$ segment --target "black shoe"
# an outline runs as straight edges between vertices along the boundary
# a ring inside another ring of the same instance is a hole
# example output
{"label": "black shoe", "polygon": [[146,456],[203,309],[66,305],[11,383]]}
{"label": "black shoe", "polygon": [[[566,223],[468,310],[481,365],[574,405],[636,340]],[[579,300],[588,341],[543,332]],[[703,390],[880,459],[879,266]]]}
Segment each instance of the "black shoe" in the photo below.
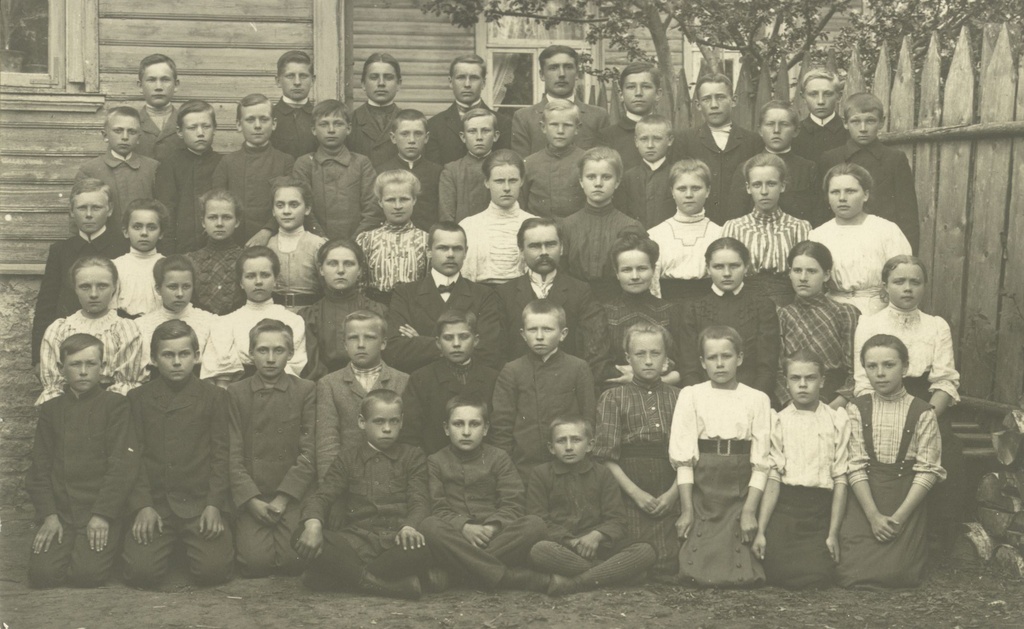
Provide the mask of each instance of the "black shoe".
{"label": "black shoe", "polygon": [[385,597],[415,600],[421,598],[421,586],[418,578],[414,575],[394,580],[384,580],[365,570],[359,583],[360,589],[366,592]]}
{"label": "black shoe", "polygon": [[506,589],[523,590],[541,593],[547,593],[551,579],[550,575],[544,574],[530,569],[517,567],[506,568],[506,572],[499,583],[499,587]]}
{"label": "black shoe", "polygon": [[546,593],[550,596],[554,597],[567,595],[582,591],[582,586],[578,579],[561,576],[553,573],[550,578],[550,583],[547,589]]}
{"label": "black shoe", "polygon": [[424,591],[434,593],[446,591],[451,586],[451,580],[449,572],[442,568],[430,568],[427,572],[425,580],[422,583]]}

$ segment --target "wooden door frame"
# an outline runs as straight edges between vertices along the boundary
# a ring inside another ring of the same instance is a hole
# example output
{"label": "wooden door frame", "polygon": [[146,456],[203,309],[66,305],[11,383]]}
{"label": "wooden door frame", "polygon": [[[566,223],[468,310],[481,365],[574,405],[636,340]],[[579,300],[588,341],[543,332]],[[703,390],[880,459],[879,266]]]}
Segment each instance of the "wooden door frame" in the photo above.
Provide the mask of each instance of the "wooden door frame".
{"label": "wooden door frame", "polygon": [[316,72],[316,81],[314,89],[314,100],[339,99],[349,103],[351,97],[350,81],[352,50],[352,3],[347,0],[313,0],[313,55]]}

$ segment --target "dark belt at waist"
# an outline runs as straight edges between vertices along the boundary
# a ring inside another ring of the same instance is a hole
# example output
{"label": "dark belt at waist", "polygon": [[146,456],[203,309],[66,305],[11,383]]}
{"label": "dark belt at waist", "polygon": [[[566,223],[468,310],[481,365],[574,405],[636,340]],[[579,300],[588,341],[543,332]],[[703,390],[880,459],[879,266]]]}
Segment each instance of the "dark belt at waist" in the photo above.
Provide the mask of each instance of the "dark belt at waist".
{"label": "dark belt at waist", "polygon": [[751,440],[731,440],[709,439],[698,439],[698,449],[700,453],[709,454],[732,455],[748,455],[751,450]]}
{"label": "dark belt at waist", "polygon": [[316,294],[296,293],[284,293],[275,292],[272,296],[274,303],[288,307],[296,307],[314,305],[320,298]]}

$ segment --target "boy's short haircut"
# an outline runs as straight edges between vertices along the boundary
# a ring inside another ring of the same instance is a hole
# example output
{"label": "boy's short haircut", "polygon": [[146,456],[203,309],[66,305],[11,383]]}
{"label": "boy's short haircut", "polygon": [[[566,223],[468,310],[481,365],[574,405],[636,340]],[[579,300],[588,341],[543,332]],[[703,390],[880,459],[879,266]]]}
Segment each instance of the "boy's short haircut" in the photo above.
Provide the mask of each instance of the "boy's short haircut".
{"label": "boy's short haircut", "polygon": [[235,273],[236,283],[240,283],[242,279],[245,262],[252,260],[263,258],[270,260],[275,278],[280,275],[280,260],[276,253],[271,249],[265,246],[245,247],[237,260],[235,266]]}
{"label": "boy's short haircut", "polygon": [[310,56],[305,52],[297,50],[291,50],[282,54],[277,61],[277,77],[282,76],[285,69],[288,64],[293,63],[308,65],[310,74],[314,75],[314,69],[313,62]]}
{"label": "boy's short haircut", "polygon": [[659,68],[654,64],[648,62],[638,61],[629,64],[623,68],[619,75],[618,81],[620,89],[624,89],[625,82],[628,77],[635,74],[650,73],[653,82],[656,88],[661,88],[662,84],[662,74]]}
{"label": "boy's short haircut", "polygon": [[557,236],[560,243],[563,242],[563,234],[558,222],[550,217],[531,217],[522,222],[517,233],[517,244],[519,249],[523,251],[525,244],[525,234],[532,229],[542,227],[555,227]]}
{"label": "boy's short haircut", "polygon": [[318,102],[311,111],[311,116],[315,122],[325,117],[332,116],[342,118],[347,124],[351,125],[351,114],[347,106],[342,101],[334,99],[329,99]]}
{"label": "boy's short haircut", "polygon": [[101,255],[87,254],[77,259],[72,265],[69,270],[69,277],[73,286],[76,282],[76,274],[82,269],[90,267],[100,267],[105,269],[111,274],[114,285],[117,286],[119,278],[117,268],[111,260]]}
{"label": "boy's short haircut", "polygon": [[375,52],[367,57],[363,65],[361,76],[361,81],[365,81],[369,67],[372,63],[385,63],[391,65],[395,72],[397,80],[401,81],[401,72],[400,65],[396,58],[390,54],[385,52]]}
{"label": "boy's short haircut", "polygon": [[774,110],[781,110],[787,112],[790,122],[795,126],[799,124],[799,114],[795,108],[789,101],[777,100],[771,100],[762,106],[759,111],[758,119],[759,125],[763,123],[767,112]]}
{"label": "boy's short haircut", "polygon": [[896,350],[904,366],[909,364],[909,350],[903,341],[896,336],[885,334],[876,334],[868,339],[862,347],[860,353],[860,361],[863,366],[867,351],[870,349],[882,347]]}
{"label": "boy's short haircut", "polygon": [[636,124],[637,129],[641,126],[650,127],[659,126],[665,128],[670,134],[673,129],[673,123],[669,118],[661,114],[655,113],[651,113],[641,118]]}
{"label": "boy's short haircut", "polygon": [[580,416],[560,416],[551,420],[549,427],[548,442],[553,444],[554,432],[557,427],[565,425],[583,426],[585,436],[588,441],[594,439],[594,430],[592,425]]}
{"label": "boy's short haircut", "polygon": [[851,116],[862,113],[876,113],[881,121],[885,119],[885,113],[882,101],[876,96],[867,92],[861,92],[850,95],[845,101],[843,111],[843,118],[848,121]]}
{"label": "boy's short haircut", "polygon": [[195,282],[195,269],[191,260],[186,256],[182,254],[173,254],[162,258],[156,262],[153,269],[153,273],[155,284],[158,288],[162,286],[168,273],[173,272],[189,272]]}
{"label": "boy's short haircut", "polygon": [[184,119],[187,115],[196,114],[208,114],[214,127],[216,127],[216,114],[215,110],[211,104],[202,100],[189,100],[180,107],[176,115],[176,123],[178,128],[182,129],[184,123]]}
{"label": "boy's short haircut", "polygon": [[238,213],[239,202],[235,196],[228,189],[216,188],[205,193],[198,198],[203,209],[203,216],[205,217],[207,206],[211,201],[222,201],[230,204],[235,218],[239,218]]}
{"label": "boy's short haircut", "polygon": [[612,166],[617,178],[621,180],[624,168],[621,156],[618,151],[612,148],[603,146],[599,146],[587,150],[580,158],[578,164],[578,171],[581,177],[586,164],[592,162],[608,162]]}
{"label": "boy's short haircut", "polygon": [[808,363],[813,364],[817,367],[820,376],[824,376],[825,372],[824,362],[820,356],[808,349],[804,348],[796,351],[785,357],[782,362],[782,372],[783,376],[788,376],[789,367],[793,364],[798,363]]}
{"label": "boy's short haircut", "polygon": [[471,311],[460,309],[451,309],[444,312],[439,316],[435,326],[435,336],[440,337],[447,326],[465,324],[473,335],[477,333],[477,315]]}
{"label": "boy's short haircut", "polygon": [[294,352],[294,336],[292,328],[280,320],[270,318],[266,318],[261,320],[249,330],[249,352],[252,353],[255,349],[258,338],[261,333],[280,333],[285,336],[287,345],[290,351]]}
{"label": "boy's short haircut", "polygon": [[473,119],[481,117],[489,117],[492,121],[492,127],[497,131],[497,115],[493,112],[482,107],[476,107],[467,111],[462,120],[462,127],[464,131],[467,122]]}
{"label": "boy's short haircut", "polygon": [[680,177],[687,174],[693,174],[699,177],[704,183],[706,187],[710,188],[711,184],[711,172],[709,166],[702,160],[691,158],[686,158],[677,161],[673,164],[669,175],[669,179],[673,187],[674,187]]}
{"label": "boy's short haircut", "polygon": [[556,315],[560,329],[565,329],[567,324],[567,318],[565,310],[562,306],[549,299],[537,299],[530,302],[523,308],[522,317],[525,327],[525,320],[528,315],[548,315],[552,314]]}
{"label": "boy's short haircut", "polygon": [[655,323],[643,322],[638,322],[628,327],[623,337],[623,350],[626,354],[630,351],[632,340],[635,336],[646,335],[656,335],[661,336],[666,352],[672,343],[672,338],[670,332],[663,326]]}
{"label": "boy's short haircut", "polygon": [[271,105],[270,101],[265,95],[258,93],[252,93],[242,98],[238,103],[236,110],[236,122],[242,120],[242,113],[244,108],[265,104]]}
{"label": "boy's short haircut", "polygon": [[701,88],[706,84],[724,84],[727,88],[727,92],[731,97],[733,94],[733,87],[732,80],[724,74],[718,73],[701,75],[696,82],[693,94],[695,99],[699,101]]}
{"label": "boy's short haircut", "polygon": [[464,227],[453,221],[439,221],[431,226],[428,231],[428,248],[432,247],[435,233],[440,231],[461,233],[464,241],[468,246],[468,241]]}
{"label": "boy's short haircut", "polygon": [[560,54],[565,54],[570,56],[578,68],[579,62],[579,52],[575,49],[568,46],[555,44],[557,45],[550,45],[540,52],[538,59],[540,68],[543,68],[546,61],[553,56]]}
{"label": "boy's short haircut", "polygon": [[482,171],[486,179],[489,179],[493,170],[500,166],[513,166],[517,168],[521,179],[525,176],[525,163],[523,158],[517,153],[510,149],[500,149],[491,153],[485,157],[481,165]]}
{"label": "boy's short haircut", "polygon": [[150,348],[151,360],[156,363],[160,348],[160,342],[175,340],[182,338],[189,338],[191,342],[191,346],[194,352],[199,352],[199,343],[197,334],[192,327],[182,320],[172,319],[162,323],[155,328],[152,335]]}
{"label": "boy's short haircut", "polygon": [[553,98],[548,101],[543,110],[541,118],[543,122],[547,121],[549,114],[555,112],[568,111],[572,113],[578,127],[582,122],[582,115],[579,107],[575,103],[568,100],[557,98]]}
{"label": "boy's short haircut", "polygon": [[800,80],[801,93],[805,92],[809,82],[816,79],[822,79],[830,81],[833,85],[837,92],[841,91],[842,87],[839,79],[836,74],[825,68],[816,68],[807,72]]}
{"label": "boy's short haircut", "polygon": [[744,178],[749,183],[751,170],[755,168],[775,168],[782,183],[788,183],[788,169],[783,159],[777,155],[765,152],[767,153],[760,153],[748,159],[743,165]]}
{"label": "boy's short haircut", "polygon": [[386,320],[379,314],[368,310],[357,310],[347,315],[343,320],[342,331],[345,335],[349,323],[354,322],[371,321],[377,323],[382,339],[386,339],[388,331],[388,325]]}
{"label": "boy's short haircut", "polygon": [[743,354],[743,340],[739,333],[732,327],[723,325],[712,325],[703,329],[700,334],[698,340],[698,346],[697,350],[702,358],[704,355],[704,349],[706,341],[715,340],[727,340],[731,342],[737,354]]}
{"label": "boy's short haircut", "polygon": [[145,57],[140,61],[138,76],[140,81],[143,79],[145,71],[148,67],[164,63],[168,65],[175,80],[178,79],[176,64],[170,57],[159,53],[157,54],[152,54]]}
{"label": "boy's short haircut", "polygon": [[313,194],[310,185],[304,180],[289,175],[276,177],[270,181],[271,187],[271,200],[275,198],[278,191],[282,189],[293,188],[298,189],[305,205],[307,209],[312,208]]}
{"label": "boy's short haircut", "polygon": [[613,270],[618,271],[618,259],[621,254],[630,251],[638,251],[646,255],[653,270],[659,259],[660,255],[660,246],[645,233],[628,230],[623,230],[618,235],[609,252],[609,257]]}
{"label": "boy's short haircut", "polygon": [[382,198],[385,186],[397,184],[407,185],[412,190],[412,194],[415,200],[419,197],[421,190],[421,183],[418,177],[409,170],[395,170],[383,171],[375,179],[373,187],[373,194],[378,204],[382,203]]}
{"label": "boy's short haircut", "polygon": [[59,346],[59,361],[62,365],[68,356],[83,351],[92,347],[98,347],[100,350],[100,357],[103,361],[105,350],[102,340],[90,334],[84,333],[76,333],[67,337]]}
{"label": "boy's short haircut", "polygon": [[389,132],[396,132],[400,123],[405,122],[421,122],[426,130],[427,126],[427,118],[425,114],[419,110],[415,109],[402,109],[397,113],[389,126]]}
{"label": "boy's short haircut", "polygon": [[118,106],[109,109],[105,115],[104,126],[109,126],[111,119],[116,116],[128,117],[133,119],[141,125],[141,116],[138,110],[127,106]]}
{"label": "boy's short haircut", "polygon": [[487,74],[487,68],[486,61],[478,55],[474,54],[467,54],[455,57],[451,62],[449,66],[448,76],[453,78],[456,65],[459,64],[471,64],[479,66],[481,69],[481,77],[486,80]]}
{"label": "boy's short haircut", "polygon": [[362,400],[360,406],[360,416],[367,420],[371,411],[371,404],[378,403],[392,405],[398,405],[400,409],[404,409],[404,403],[401,395],[390,389],[380,388],[382,389],[375,389],[367,393]]}
{"label": "boy's short haircut", "polygon": [[725,250],[737,253],[740,257],[744,265],[748,267],[751,265],[751,255],[748,247],[741,241],[735,238],[729,237],[720,237],[711,243],[707,248],[705,254],[705,260],[706,264],[710,264],[714,253]]}
{"label": "boy's short haircut", "polygon": [[482,399],[468,395],[455,395],[446,403],[446,417],[445,424],[450,421],[453,411],[458,408],[467,407],[478,409],[480,411],[482,419],[485,425],[489,424],[490,406],[488,402]]}
{"label": "boy's short haircut", "polygon": [[833,166],[825,175],[823,181],[823,190],[827,196],[830,183],[832,179],[841,176],[851,176],[855,178],[865,192],[870,192],[874,183],[873,178],[869,171],[860,165],[850,162],[845,162]]}
{"label": "boy's short haircut", "polygon": [[165,233],[168,227],[170,220],[170,215],[165,205],[157,199],[135,199],[128,204],[123,213],[122,220],[122,227],[127,230],[131,222],[131,216],[136,211],[144,210],[156,212],[161,233]]}
{"label": "boy's short haircut", "polygon": [[106,196],[109,205],[110,197],[110,186],[101,180],[94,178],[84,178],[74,183],[70,193],[70,206],[73,210],[75,203],[75,199],[80,195],[95,192],[103,192]]}

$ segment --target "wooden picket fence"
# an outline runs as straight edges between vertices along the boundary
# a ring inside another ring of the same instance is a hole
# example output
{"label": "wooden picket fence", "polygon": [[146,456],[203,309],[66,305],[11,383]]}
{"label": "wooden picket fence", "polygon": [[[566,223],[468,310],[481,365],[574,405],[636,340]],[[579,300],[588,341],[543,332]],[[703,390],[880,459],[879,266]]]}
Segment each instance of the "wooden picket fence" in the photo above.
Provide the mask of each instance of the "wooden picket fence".
{"label": "wooden picket fence", "polygon": [[[868,90],[881,99],[888,113],[881,141],[906,153],[914,170],[921,223],[920,255],[931,272],[923,310],[946,318],[951,326],[962,378],[961,391],[965,396],[1015,405],[1024,403],[1024,63],[1019,63],[1018,34],[1005,24],[984,28],[980,64],[975,65],[967,30],[961,32],[946,77],[942,76],[938,42],[934,35],[921,68],[914,67],[909,37],[903,41],[893,71],[888,50],[883,46],[872,78],[865,76],[857,49],[849,51],[845,95]],[[790,101],[805,113],[803,99],[791,92],[788,72],[779,72],[773,81],[768,67],[761,69],[757,82],[747,68],[742,68],[736,86],[735,121],[751,129],[760,106],[773,98]],[[700,123],[700,116],[693,110],[685,70],[679,77],[675,111],[669,112],[679,130]],[[591,94],[591,101],[607,105],[614,119],[620,115],[617,87],[610,82],[608,88]],[[827,65],[835,69],[837,51],[829,51]]]}

